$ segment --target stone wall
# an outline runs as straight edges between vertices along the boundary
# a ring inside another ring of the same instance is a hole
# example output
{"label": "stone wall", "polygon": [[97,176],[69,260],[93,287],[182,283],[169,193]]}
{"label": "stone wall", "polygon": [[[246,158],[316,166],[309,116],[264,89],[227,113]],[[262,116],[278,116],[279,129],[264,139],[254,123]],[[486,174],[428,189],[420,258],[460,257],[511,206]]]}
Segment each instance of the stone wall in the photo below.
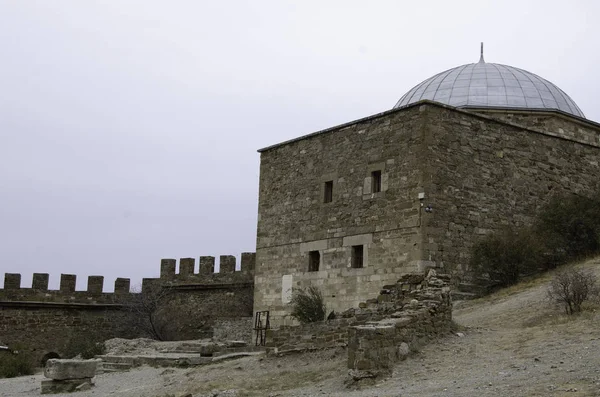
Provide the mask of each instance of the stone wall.
{"label": "stone wall", "polygon": [[[517,226],[530,224],[539,208],[554,194],[572,193],[586,195],[599,190],[600,158],[600,124],[552,111],[470,109],[463,110],[428,101],[372,116],[261,150],[255,310],[270,310],[273,325],[291,324],[288,303],[294,290],[312,285],[320,288],[330,309],[341,311],[352,307],[376,293],[380,285],[393,282],[401,274],[422,270],[428,266],[445,267],[459,278],[465,276],[471,247],[481,236],[508,225]],[[364,247],[364,267],[354,269],[351,260],[354,245]],[[373,193],[373,171],[381,171],[381,191]],[[318,271],[310,271],[311,260],[318,261]],[[331,202],[324,195],[332,187]]]}
{"label": "stone wall", "polygon": [[[62,356],[66,353],[70,342],[84,340],[104,340],[116,337],[129,338],[147,336],[132,318],[132,312],[125,310],[134,295],[130,291],[130,280],[121,278],[116,279],[114,293],[103,292],[103,276],[89,276],[86,291],[75,291],[76,275],[62,274],[59,290],[48,290],[48,274],[34,274],[31,288],[21,288],[21,274],[6,273],[4,289],[0,289],[0,342],[10,345],[20,345],[26,354],[30,354],[37,364],[48,353],[52,352]],[[179,272],[175,273],[176,261],[171,259],[161,260],[161,279],[144,279],[142,293],[156,287],[168,290],[167,298],[159,311],[163,321],[169,324],[169,337],[173,339],[188,339],[212,336],[216,319],[228,319],[242,323],[240,319],[246,317],[244,323],[250,325],[246,332],[251,333],[252,304],[254,253],[243,253],[241,271],[235,271],[235,256],[221,256],[221,273],[214,273],[214,257],[200,257],[200,271],[195,271],[195,259],[186,257],[180,261]]]}
{"label": "stone wall", "polygon": [[513,124],[526,127],[529,129],[544,133],[544,134],[567,139],[573,141],[595,146],[600,147],[600,124],[587,120],[576,118],[558,111],[554,112],[544,112],[523,110],[519,111],[514,109],[510,110],[488,109],[473,109],[475,112]]}
{"label": "stone wall", "polygon": [[[348,367],[357,371],[354,376],[374,376],[388,370],[394,362],[409,354],[410,349],[416,349],[434,337],[445,334],[452,329],[452,321],[451,304],[449,290],[449,276],[436,274],[434,270],[428,270],[427,275],[419,274],[405,274],[394,285],[386,285],[381,289],[378,297],[362,303],[357,307],[338,314],[338,318],[331,320],[294,326],[282,326],[267,331],[267,346],[275,348],[279,351],[321,349],[348,345]],[[407,349],[405,356],[399,353]]]}
{"label": "stone wall", "polygon": [[307,350],[329,348],[341,346],[346,346],[348,341],[348,327],[352,324],[356,323],[356,317],[352,317],[335,319],[321,322],[311,323],[293,326],[282,326],[267,331],[267,347],[276,347],[278,351],[297,350]]}
{"label": "stone wall", "polygon": [[[580,120],[531,112],[515,114],[510,124],[485,116],[434,104],[424,104],[422,113],[427,120],[427,127],[424,131],[426,145],[424,177],[428,182],[425,186],[425,203],[434,209],[424,220],[423,225],[427,241],[424,242],[424,255],[440,266],[445,267],[459,278],[465,276],[472,245],[484,235],[507,226],[530,225],[541,206],[552,196],[558,194],[571,194],[590,195],[600,190],[600,145],[581,142],[598,140],[600,129],[595,123],[582,124]],[[566,131],[579,131],[581,143],[572,140]],[[544,128],[564,131],[560,135],[540,132]],[[541,130],[540,131],[514,125],[515,121]]]}
{"label": "stone wall", "polygon": [[435,270],[430,270],[426,276],[407,275],[394,286],[386,291],[387,298],[384,304],[387,312],[384,318],[349,327],[348,344],[348,366],[351,376],[356,380],[390,374],[394,365],[434,338],[447,334],[453,329],[452,318],[452,307],[449,284],[450,277],[446,275],[436,275]]}
{"label": "stone wall", "polygon": [[[422,261],[421,208],[418,195],[422,190],[421,158],[423,121],[418,106],[401,112],[390,112],[337,127],[279,146],[263,150],[261,155],[259,209],[257,237],[257,265],[254,311],[270,310],[273,325],[292,324],[287,304],[294,289],[314,285],[320,288],[330,309],[340,311],[353,307],[377,293],[381,285],[395,282],[401,274],[422,270],[427,263]],[[353,268],[351,262],[353,245],[362,245],[364,249],[364,264],[362,268]],[[312,250],[320,253],[319,271],[309,271],[309,254]],[[381,171],[381,191],[372,193],[372,171]],[[331,180],[333,188],[331,203],[324,202],[324,185]]]}
{"label": "stone wall", "polygon": [[237,320],[241,317],[253,317],[254,272],[255,253],[243,253],[241,263],[240,270],[236,271],[236,260],[235,256],[225,255],[220,257],[220,273],[214,273],[215,258],[206,256],[200,257],[198,273],[195,269],[195,258],[182,258],[179,262],[179,272],[176,272],[176,259],[162,259],[161,264],[160,278],[144,278],[142,284],[142,290],[159,287],[166,288],[170,291],[160,311],[165,328],[163,332],[168,339],[179,340],[209,338],[213,337],[215,323],[219,319]]}
{"label": "stone wall", "polygon": [[216,319],[213,328],[213,340],[218,341],[244,341],[250,344],[255,343],[255,335],[253,331],[253,317],[240,317],[236,318],[220,318]]}

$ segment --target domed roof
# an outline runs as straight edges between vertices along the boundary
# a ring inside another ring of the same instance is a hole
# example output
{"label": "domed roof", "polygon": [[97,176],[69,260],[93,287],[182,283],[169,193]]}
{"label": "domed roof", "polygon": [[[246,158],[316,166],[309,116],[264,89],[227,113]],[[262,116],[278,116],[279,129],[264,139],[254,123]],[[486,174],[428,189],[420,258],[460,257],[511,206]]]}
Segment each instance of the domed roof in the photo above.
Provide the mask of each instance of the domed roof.
{"label": "domed roof", "polygon": [[580,117],[585,118],[584,114],[570,97],[554,84],[530,72],[510,66],[485,62],[482,54],[479,63],[467,64],[444,71],[422,82],[413,88],[400,98],[394,108],[400,107],[426,99],[457,107],[550,109],[562,111]]}

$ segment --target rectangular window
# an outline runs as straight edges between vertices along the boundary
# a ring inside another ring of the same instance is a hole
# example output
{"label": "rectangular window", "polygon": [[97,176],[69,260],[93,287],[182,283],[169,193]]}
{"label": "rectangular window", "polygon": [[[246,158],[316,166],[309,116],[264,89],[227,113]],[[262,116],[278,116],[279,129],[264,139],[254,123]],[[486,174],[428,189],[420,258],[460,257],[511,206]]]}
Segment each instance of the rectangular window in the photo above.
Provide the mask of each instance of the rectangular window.
{"label": "rectangular window", "polygon": [[320,252],[318,251],[310,251],[309,254],[309,262],[308,271],[310,272],[319,271],[320,257]]}
{"label": "rectangular window", "polygon": [[372,187],[371,191],[372,193],[376,193],[381,192],[381,172],[382,171],[378,170],[376,171],[372,171],[371,174],[371,187]]}
{"label": "rectangular window", "polygon": [[362,268],[363,266],[364,250],[364,246],[362,245],[355,245],[357,246],[352,246],[352,253],[351,262],[352,268]]}
{"label": "rectangular window", "polygon": [[329,203],[333,201],[333,181],[326,181],[324,185],[324,203]]}

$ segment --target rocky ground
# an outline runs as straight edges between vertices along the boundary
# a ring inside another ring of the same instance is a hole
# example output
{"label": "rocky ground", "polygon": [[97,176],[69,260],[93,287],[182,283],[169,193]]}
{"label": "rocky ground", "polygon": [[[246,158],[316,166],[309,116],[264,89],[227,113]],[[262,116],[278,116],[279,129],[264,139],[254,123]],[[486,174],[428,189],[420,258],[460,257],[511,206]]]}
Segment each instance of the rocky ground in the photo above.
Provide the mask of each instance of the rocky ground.
{"label": "rocky ground", "polygon": [[[600,396],[600,305],[590,305],[586,311],[576,316],[567,316],[547,302],[546,292],[548,276],[501,292],[481,300],[457,304],[453,317],[461,328],[459,332],[433,343],[398,365],[391,378],[357,390],[347,386],[346,353],[344,349],[322,351],[278,357],[249,357],[195,368],[181,369],[141,367],[128,372],[98,375],[94,378],[96,385],[92,390],[76,393],[80,397],[99,396],[132,397],[201,396],[347,396],[351,397],[500,396]],[[0,380],[0,396],[39,396],[41,375]],[[585,264],[600,273],[600,259]]]}

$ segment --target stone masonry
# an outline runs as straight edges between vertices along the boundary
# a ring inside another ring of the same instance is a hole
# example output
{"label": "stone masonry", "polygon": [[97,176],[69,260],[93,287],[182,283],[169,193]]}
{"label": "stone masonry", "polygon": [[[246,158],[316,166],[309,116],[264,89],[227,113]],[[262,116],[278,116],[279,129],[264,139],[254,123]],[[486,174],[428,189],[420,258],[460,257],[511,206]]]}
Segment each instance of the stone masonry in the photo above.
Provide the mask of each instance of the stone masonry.
{"label": "stone masonry", "polygon": [[[382,285],[393,283],[403,274],[435,267],[453,275],[456,283],[467,274],[470,248],[481,236],[508,225],[528,225],[538,210],[551,195],[567,193],[590,195],[600,189],[600,125],[559,111],[460,109],[428,101],[423,101],[312,134],[261,150],[261,159],[254,310],[270,310],[273,325],[293,324],[288,303],[295,289],[314,285],[321,289],[328,307],[339,312],[355,306],[377,293]],[[352,263],[357,256],[362,260],[362,267]]]}
{"label": "stone masonry", "polygon": [[417,350],[432,339],[447,334],[453,329],[452,318],[452,308],[449,282],[451,276],[438,274],[431,268],[426,274],[405,274],[395,284],[384,286],[378,297],[362,303],[357,307],[338,314],[338,318],[331,320],[294,326],[282,326],[267,333],[267,346],[274,348],[279,352],[328,348],[348,346],[348,367],[352,377],[356,380],[389,375],[395,363],[404,359],[412,352]]}
{"label": "stone masonry", "polygon": [[[103,292],[103,276],[89,276],[87,290],[75,291],[76,276],[62,274],[59,290],[48,290],[48,274],[34,274],[31,288],[21,288],[21,274],[6,273],[4,283],[4,289],[0,289],[0,341],[10,346],[17,346],[37,364],[49,357],[63,357],[72,341],[81,340],[100,341],[115,337],[128,338],[146,336],[141,329],[132,327],[131,312],[123,309],[131,298],[129,279],[117,278],[113,293]],[[215,257],[200,257],[200,270],[195,270],[195,258],[180,259],[179,272],[176,272],[177,261],[173,259],[161,260],[161,278],[144,279],[142,291],[154,287],[169,289],[168,298],[161,309],[168,317],[169,337],[173,339],[192,339],[213,336],[214,326],[219,325],[219,335],[244,335],[247,340],[250,330],[243,332],[239,328],[251,323],[253,287],[254,253],[243,253],[241,271],[235,271],[235,256],[225,256],[226,265],[220,273],[214,273]],[[217,319],[224,320],[217,324]]]}

